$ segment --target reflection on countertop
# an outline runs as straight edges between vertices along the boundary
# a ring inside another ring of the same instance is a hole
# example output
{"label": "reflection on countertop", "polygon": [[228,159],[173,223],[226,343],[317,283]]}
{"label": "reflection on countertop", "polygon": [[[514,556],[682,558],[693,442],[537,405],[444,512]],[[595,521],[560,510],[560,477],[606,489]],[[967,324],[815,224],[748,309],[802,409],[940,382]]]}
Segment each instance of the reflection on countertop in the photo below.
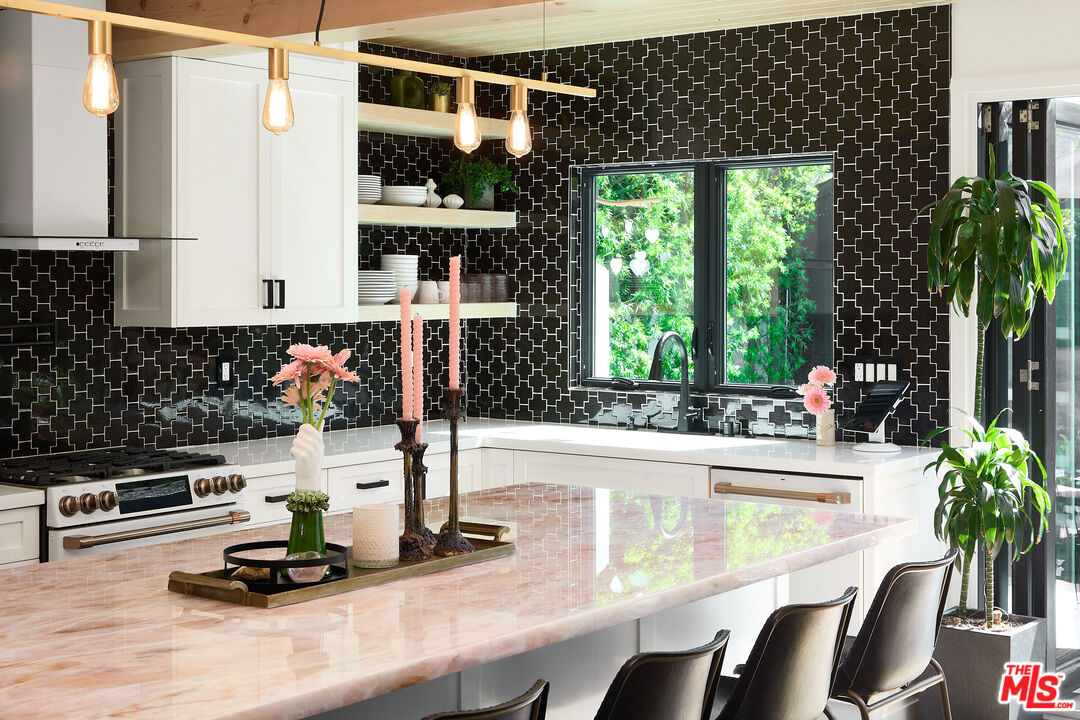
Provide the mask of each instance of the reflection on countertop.
{"label": "reflection on countertop", "polygon": [[[462,515],[516,524],[518,537],[515,556],[272,610],[262,610],[168,592],[165,587],[170,570],[205,571],[221,566],[221,536],[143,547],[126,552],[0,572],[5,621],[0,628],[0,679],[6,719],[139,717],[143,719],[294,718],[314,714],[754,583],[914,533],[914,521],[766,504],[653,496],[641,493],[549,485],[518,485],[463,495]],[[231,533],[229,543],[285,537],[286,526],[280,525]],[[350,515],[327,517],[328,541],[351,543]],[[446,515],[446,499],[429,501],[428,519],[439,522]]]}

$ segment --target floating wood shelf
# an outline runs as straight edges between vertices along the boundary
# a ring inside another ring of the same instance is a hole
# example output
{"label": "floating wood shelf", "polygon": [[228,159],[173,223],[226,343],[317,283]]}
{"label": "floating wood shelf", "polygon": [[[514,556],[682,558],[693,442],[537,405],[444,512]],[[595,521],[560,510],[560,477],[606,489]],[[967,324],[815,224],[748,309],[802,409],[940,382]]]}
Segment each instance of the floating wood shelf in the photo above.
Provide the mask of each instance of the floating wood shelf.
{"label": "floating wood shelf", "polygon": [[[517,304],[513,302],[490,302],[486,303],[464,303],[460,305],[462,319],[489,318],[508,318],[515,317],[517,313]],[[400,304],[387,304],[385,305],[361,305],[358,309],[358,318],[359,322],[395,321],[400,319]],[[412,312],[430,320],[449,319],[449,304],[411,304]]]}
{"label": "floating wood shelf", "polygon": [[498,212],[494,211],[417,207],[359,204],[358,209],[358,224],[363,225],[389,225],[417,227],[470,228],[511,228],[517,225],[516,212]]}
{"label": "floating wood shelf", "polygon": [[[358,130],[419,137],[440,138],[453,138],[456,114],[447,112],[439,112],[360,102],[358,106]],[[505,139],[508,131],[509,122],[505,120],[481,117],[480,122],[481,133],[484,139]]]}

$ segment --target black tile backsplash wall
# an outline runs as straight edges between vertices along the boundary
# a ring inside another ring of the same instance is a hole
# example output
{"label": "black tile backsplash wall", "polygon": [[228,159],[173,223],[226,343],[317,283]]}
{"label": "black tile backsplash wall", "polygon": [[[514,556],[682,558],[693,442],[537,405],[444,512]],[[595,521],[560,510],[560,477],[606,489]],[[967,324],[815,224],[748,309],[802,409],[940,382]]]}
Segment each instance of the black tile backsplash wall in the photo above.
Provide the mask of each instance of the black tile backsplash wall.
{"label": "black tile backsplash wall", "polygon": [[[671,395],[616,393],[573,386],[578,366],[576,236],[567,224],[574,214],[573,167],[582,164],[829,152],[835,156],[835,360],[844,375],[855,357],[897,357],[913,385],[910,397],[886,426],[892,441],[913,444],[944,422],[948,400],[947,306],[926,291],[922,252],[929,220],[916,212],[948,187],[949,8],[937,7],[559,50],[547,55],[552,79],[599,88],[596,101],[530,92],[535,151],[521,163],[517,179],[523,190],[516,209],[525,221],[506,235],[505,256],[493,266],[517,276],[521,309],[516,320],[482,321],[472,334],[472,398],[483,414],[534,420],[624,422],[632,412],[640,425],[642,408],[654,413],[657,400],[670,405]],[[744,420],[759,432],[805,436],[814,424],[798,402],[709,397],[695,401]],[[486,59],[486,70],[539,77],[539,53]],[[860,392],[842,379],[837,410],[852,410]],[[487,105],[502,116],[506,98],[501,95]],[[497,362],[478,362],[497,351]]]}
{"label": "black tile backsplash wall", "polygon": [[[569,223],[573,164],[828,151],[836,154],[837,362],[864,355],[899,356],[915,381],[914,395],[888,427],[894,442],[912,442],[943,421],[947,395],[946,307],[927,294],[920,267],[925,221],[915,222],[915,212],[947,184],[949,10],[944,7],[552,51],[547,56],[552,80],[597,86],[597,100],[529,93],[535,152],[513,164],[521,189],[518,229],[505,231],[360,228],[360,267],[375,267],[382,252],[421,252],[423,277],[443,278],[448,256],[464,252],[470,270],[507,272],[521,309],[515,319],[468,321],[466,361],[470,414],[536,420],[613,423],[658,412],[669,418],[674,398],[670,394],[606,392],[574,389],[576,251]],[[59,347],[0,349],[0,457],[127,443],[169,446],[264,437],[295,432],[295,417],[283,411],[269,382],[290,342],[309,341],[352,348],[359,361],[360,385],[346,386],[329,424],[334,429],[390,422],[397,393],[394,323],[163,330],[112,327],[112,258],[108,254],[0,252],[0,324],[57,320]],[[360,173],[380,173],[387,184],[437,182],[455,151],[449,142],[360,133]],[[750,423],[757,432],[805,436],[811,426],[798,403],[712,397],[696,399]],[[429,322],[429,401],[444,377],[446,324]],[[467,61],[476,68],[539,77],[539,53]],[[237,355],[240,382],[224,393],[212,382],[214,357],[223,351]],[[389,73],[360,68],[360,99],[386,103]],[[507,100],[481,85],[481,111],[504,116]],[[503,161],[509,158],[500,142],[488,142],[480,149]],[[849,409],[855,392],[844,386],[839,403]]]}

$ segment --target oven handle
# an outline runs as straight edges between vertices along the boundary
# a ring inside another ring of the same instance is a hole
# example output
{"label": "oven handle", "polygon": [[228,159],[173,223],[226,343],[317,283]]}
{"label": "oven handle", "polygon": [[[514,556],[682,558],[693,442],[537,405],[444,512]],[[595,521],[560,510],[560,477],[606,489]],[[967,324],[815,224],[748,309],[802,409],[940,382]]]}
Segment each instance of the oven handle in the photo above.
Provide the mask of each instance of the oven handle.
{"label": "oven handle", "polygon": [[246,511],[231,511],[227,516],[174,523],[148,528],[129,530],[94,536],[83,536],[71,535],[63,537],[63,548],[67,550],[75,550],[91,548],[97,546],[169,534],[195,529],[249,522],[251,515]]}
{"label": "oven handle", "polygon": [[812,492],[739,486],[723,482],[714,483],[714,494],[735,494],[780,499],[795,500],[837,505],[846,505],[851,504],[851,496],[849,492]]}

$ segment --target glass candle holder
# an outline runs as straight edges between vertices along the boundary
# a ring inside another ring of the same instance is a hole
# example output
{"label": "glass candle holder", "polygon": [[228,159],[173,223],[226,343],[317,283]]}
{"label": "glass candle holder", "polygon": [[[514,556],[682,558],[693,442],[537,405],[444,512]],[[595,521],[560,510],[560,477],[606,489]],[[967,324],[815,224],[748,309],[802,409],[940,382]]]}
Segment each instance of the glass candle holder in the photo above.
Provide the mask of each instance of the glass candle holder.
{"label": "glass candle holder", "polygon": [[353,507],[353,566],[365,568],[382,568],[396,566],[399,560],[400,510],[398,505],[387,503]]}

